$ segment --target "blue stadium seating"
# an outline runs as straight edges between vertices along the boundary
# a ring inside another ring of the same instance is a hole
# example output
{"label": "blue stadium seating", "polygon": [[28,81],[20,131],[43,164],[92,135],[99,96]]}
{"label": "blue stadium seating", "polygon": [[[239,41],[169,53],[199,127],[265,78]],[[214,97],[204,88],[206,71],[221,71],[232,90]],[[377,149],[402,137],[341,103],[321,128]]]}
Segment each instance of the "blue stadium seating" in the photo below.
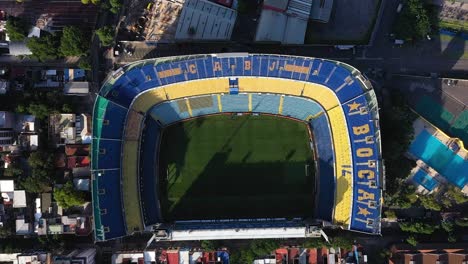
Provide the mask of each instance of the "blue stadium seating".
{"label": "blue stadium seating", "polygon": [[112,90],[107,94],[104,96],[108,99],[118,104],[127,108],[129,107],[134,97],[136,97],[139,93],[139,91],[127,76],[124,74],[118,79],[114,85]]}
{"label": "blue stadium seating", "polygon": [[265,113],[278,114],[279,107],[280,103],[280,95],[272,94],[252,94],[252,112]]}
{"label": "blue stadium seating", "polygon": [[306,120],[314,116],[323,111],[322,107],[317,103],[313,101],[308,99],[290,96],[285,96],[284,98],[282,115],[293,117],[302,120]]}
{"label": "blue stadium seating", "polygon": [[93,146],[97,146],[100,150],[95,152],[99,155],[97,164],[93,164],[94,169],[109,169],[120,168],[121,152],[121,140],[93,139]]}
{"label": "blue stadium seating", "polygon": [[158,184],[158,156],[160,137],[160,128],[156,121],[150,117],[147,117],[145,121],[145,127],[143,131],[141,142],[140,169],[140,192],[143,215],[144,221],[146,226],[158,223],[161,219],[158,195],[157,196]]}
{"label": "blue stadium seating", "polygon": [[333,207],[329,205],[334,204],[335,183],[334,176],[334,156],[332,147],[333,145],[331,138],[331,133],[327,116],[324,114],[311,121],[310,126],[313,132],[316,149],[319,161],[318,166],[319,173],[318,177],[318,201],[316,207],[316,217],[323,220],[330,221],[332,220]]}
{"label": "blue stadium seating", "polygon": [[146,77],[143,72],[142,72],[140,67],[135,67],[125,73],[131,84],[135,87],[146,81]]}
{"label": "blue stadium seating", "polygon": [[156,80],[157,78],[154,66],[153,64],[148,64],[141,67],[141,70],[145,76],[145,79],[148,80],[148,75],[150,80]]}
{"label": "blue stadium seating", "polygon": [[126,235],[126,229],[122,209],[123,209],[122,205],[121,196],[120,170],[108,170],[101,172],[101,176],[97,176],[98,180],[99,206],[101,210],[101,218],[103,226],[109,228],[108,232],[104,231],[105,239],[111,239],[121,237]]}
{"label": "blue stadium seating", "polygon": [[103,122],[101,133],[101,138],[114,139],[121,139],[123,135],[123,129],[125,122],[126,115],[128,110],[116,104],[109,100],[104,116],[104,120],[107,120],[107,124]]}
{"label": "blue stadium seating", "polygon": [[[354,167],[354,183],[355,187],[353,191],[353,207],[351,225],[351,229],[366,232],[374,232],[375,226],[380,220],[380,197],[381,193],[378,172],[378,151],[376,146],[373,142],[375,139],[375,130],[374,121],[369,113],[360,113],[359,108],[363,107],[367,108],[367,102],[365,95],[361,95],[342,105],[346,117],[349,133],[352,144],[351,144]],[[357,197],[363,196],[363,192],[367,192],[369,198],[365,199],[359,203]],[[366,137],[373,137],[370,143],[366,142]],[[353,132],[353,128],[360,128],[360,132]],[[375,162],[374,167],[369,164],[370,160]],[[364,154],[357,155],[358,151],[363,151]],[[367,219],[371,219],[373,223],[369,223]],[[363,206],[362,202],[369,203]],[[375,205],[370,205],[371,201]]]}
{"label": "blue stadium seating", "polygon": [[166,125],[186,119],[190,117],[189,113],[187,111],[181,112],[177,104],[177,101],[172,101],[170,102],[165,102],[157,105],[151,109],[150,110],[150,114],[155,120],[159,120],[163,125]]}
{"label": "blue stadium seating", "polygon": [[248,112],[248,96],[245,94],[240,94],[236,95],[221,95],[222,111],[225,112]]}

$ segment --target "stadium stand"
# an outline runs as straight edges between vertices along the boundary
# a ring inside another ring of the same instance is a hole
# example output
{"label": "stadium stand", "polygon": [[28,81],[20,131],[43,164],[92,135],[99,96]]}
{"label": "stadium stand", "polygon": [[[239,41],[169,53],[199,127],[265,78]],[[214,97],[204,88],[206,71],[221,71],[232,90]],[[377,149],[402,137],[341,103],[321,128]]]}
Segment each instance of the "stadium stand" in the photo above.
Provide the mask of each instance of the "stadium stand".
{"label": "stadium stand", "polygon": [[190,98],[189,101],[190,104],[192,109],[192,115],[194,116],[198,116],[210,114],[214,113],[219,112],[218,104],[218,100],[216,96],[212,95],[213,96],[203,96]]}
{"label": "stadium stand", "polygon": [[[322,197],[325,192],[319,190],[319,200],[317,217],[341,225],[347,229],[370,233],[380,233],[381,180],[383,173],[380,154],[380,135],[375,100],[367,95],[371,89],[368,81],[355,69],[347,64],[323,59],[277,55],[243,54],[235,53],[161,58],[143,61],[128,65],[116,71],[107,78],[96,100],[94,112],[92,170],[117,169],[123,189],[116,188],[115,192],[121,192],[125,217],[126,234],[130,234],[135,230],[143,230],[145,224],[154,222],[155,216],[142,215],[139,204],[148,203],[145,190],[141,202],[138,197],[138,173],[147,173],[138,169],[139,162],[144,162],[139,155],[139,140],[143,139],[140,127],[134,127],[148,113],[165,124],[194,116],[222,112],[261,112],[289,116],[304,120],[312,118],[311,127],[314,133],[319,157],[320,189],[326,190],[333,189],[334,197]],[[121,233],[103,232],[103,227],[109,226],[110,218],[95,217],[96,239],[104,240],[120,237]],[[93,206],[99,207],[101,199],[93,185]],[[238,88],[239,95],[227,95]],[[93,179],[93,184],[100,186],[100,179]],[[325,150],[325,144],[334,148]],[[144,148],[144,153],[152,152]],[[422,102],[423,107],[428,102]]]}
{"label": "stadium stand", "polygon": [[104,169],[116,169],[120,168],[120,158],[121,140],[109,140],[101,138],[102,139],[93,139],[92,150],[93,154],[94,164],[93,169],[99,170]]}
{"label": "stadium stand", "polygon": [[143,230],[143,224],[141,214],[140,205],[139,207],[140,201],[138,193],[139,190],[138,185],[138,145],[139,141],[125,141],[123,145],[122,154],[123,152],[122,161],[122,184],[123,188],[122,193],[122,197],[125,211],[125,215],[128,229],[130,234],[131,233],[136,230]]}
{"label": "stadium stand", "polygon": [[120,170],[107,170],[105,171],[99,172],[98,179],[98,192],[100,213],[100,217],[103,224],[103,230],[106,237],[121,237],[127,234],[124,221],[122,214],[122,207],[120,193]]}
{"label": "stadium stand", "polygon": [[371,111],[368,107],[365,95],[362,95],[342,105],[343,109],[346,114],[348,128],[350,132],[349,135],[353,144],[351,145],[352,149],[352,155],[354,162],[354,181],[353,196],[358,198],[353,200],[353,218],[351,224],[352,229],[371,233],[375,231],[377,222],[380,222],[380,191],[379,187],[381,183],[379,181],[377,164],[379,157],[379,152],[375,143],[376,133],[374,124],[375,120],[370,115]]}
{"label": "stadium stand", "polygon": [[158,165],[157,167],[159,143],[161,134],[159,124],[153,119],[149,117],[145,120],[145,127],[143,131],[141,142],[139,180],[141,201],[144,223],[147,226],[161,222],[161,216],[157,192],[158,188]]}
{"label": "stadium stand", "polygon": [[188,110],[186,111],[181,111],[178,102],[182,101],[181,102],[185,105],[185,99],[184,99],[177,101],[165,102],[158,105],[151,110],[150,111],[150,115],[156,120],[160,121],[162,124],[167,125],[190,117]]}
{"label": "stadium stand", "polygon": [[334,162],[335,164],[333,149],[331,146],[333,146],[329,124],[326,114],[323,114],[315,118],[310,121],[310,126],[313,132],[316,152],[318,157],[318,181],[316,211],[317,218],[332,222],[333,207],[329,206],[330,204],[334,204],[335,184],[335,178],[331,175],[334,175]]}
{"label": "stadium stand", "polygon": [[251,99],[251,106],[252,112],[266,113],[270,113],[277,114],[278,112],[279,107],[280,103],[280,97],[279,95],[269,94],[252,94]]}
{"label": "stadium stand", "polygon": [[330,125],[332,132],[334,151],[335,149],[335,166],[336,188],[334,222],[339,223],[345,226],[349,226],[351,215],[351,210],[353,198],[352,195],[352,170],[353,166],[352,162],[350,142],[347,127],[343,126],[346,122],[343,111],[340,107],[335,107],[327,112],[329,117]]}
{"label": "stadium stand", "polygon": [[289,116],[302,120],[308,120],[312,118],[322,112],[324,110],[317,103],[311,100],[302,98],[289,96],[285,96],[284,99],[282,115]]}
{"label": "stadium stand", "polygon": [[221,96],[222,111],[225,112],[248,112],[248,98],[247,94],[229,95],[226,94]]}

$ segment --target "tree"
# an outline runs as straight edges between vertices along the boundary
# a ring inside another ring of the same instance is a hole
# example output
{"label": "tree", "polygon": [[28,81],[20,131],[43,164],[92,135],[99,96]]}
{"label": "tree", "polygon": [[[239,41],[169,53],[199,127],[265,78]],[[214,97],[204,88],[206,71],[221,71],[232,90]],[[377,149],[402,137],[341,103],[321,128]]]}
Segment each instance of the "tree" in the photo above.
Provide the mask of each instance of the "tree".
{"label": "tree", "polygon": [[354,243],[353,239],[350,238],[346,236],[338,236],[330,239],[330,240],[332,247],[337,248],[342,248],[347,250],[351,250]]}
{"label": "tree", "polygon": [[28,164],[29,164],[31,168],[36,169],[40,168],[41,169],[52,170],[54,169],[54,165],[53,154],[42,151],[38,151],[36,152],[32,152],[29,157],[28,160]]}
{"label": "tree", "polygon": [[69,208],[74,206],[78,206],[82,205],[85,201],[84,197],[84,193],[80,191],[77,191],[73,186],[72,182],[68,182],[61,188],[55,188],[54,191],[54,198],[61,207],[65,208]]}
{"label": "tree", "polygon": [[448,233],[450,233],[454,231],[454,224],[452,222],[446,221],[442,221],[441,224],[442,229],[443,229]]}
{"label": "tree", "polygon": [[462,204],[468,202],[468,197],[465,196],[460,189],[453,186],[450,186],[445,194],[446,197],[453,201],[457,204]]}
{"label": "tree", "polygon": [[406,240],[407,243],[413,246],[416,246],[418,243],[418,241],[417,241],[415,236],[409,236]]}
{"label": "tree", "polygon": [[122,5],[121,1],[119,0],[109,0],[110,7],[110,11],[115,14],[117,14],[119,11]]}
{"label": "tree", "polygon": [[421,234],[431,234],[439,227],[436,225],[434,225],[416,222],[417,223],[400,223],[399,225],[401,230],[407,232]]}
{"label": "tree", "polygon": [[114,29],[110,26],[106,26],[100,28],[95,32],[101,42],[102,46],[108,46],[112,45],[115,33]]}
{"label": "tree", "polygon": [[23,170],[19,167],[14,166],[10,166],[7,168],[5,168],[4,172],[4,176],[11,177],[17,177],[23,174]]}
{"label": "tree", "polygon": [[457,226],[464,227],[468,227],[468,218],[457,218],[455,219],[455,223]]}
{"label": "tree", "polygon": [[27,23],[22,19],[18,17],[16,17],[10,16],[7,21],[5,27],[7,33],[11,41],[22,41],[24,40],[28,33],[29,27]]}
{"label": "tree", "polygon": [[39,38],[35,37],[29,38],[26,45],[32,51],[32,56],[36,58],[40,61],[43,61],[55,59],[58,57],[58,48],[59,44],[57,40],[53,35],[49,34],[44,34]]}
{"label": "tree", "polygon": [[48,182],[47,184],[47,179],[44,178],[39,176],[32,175],[32,176],[27,177],[20,179],[20,185],[26,192],[31,193],[40,193],[45,191],[49,186]]}
{"label": "tree", "polygon": [[91,70],[91,64],[90,59],[87,55],[86,57],[81,57],[78,63],[78,67],[81,69],[87,70]]}
{"label": "tree", "polygon": [[422,0],[407,0],[402,11],[399,16],[395,25],[395,33],[398,38],[408,40],[417,40],[425,38],[430,31],[430,21]]}
{"label": "tree", "polygon": [[86,40],[82,31],[76,27],[72,26],[68,26],[63,28],[59,49],[62,55],[67,56],[80,56],[86,54],[88,49],[89,45],[88,41]]}
{"label": "tree", "polygon": [[209,240],[202,240],[201,243],[201,248],[205,251],[215,251],[217,248],[217,243],[215,241]]}
{"label": "tree", "polygon": [[260,240],[252,240],[247,247],[242,248],[234,253],[232,256],[232,263],[252,263],[256,258],[260,257],[264,257],[268,255],[271,255],[274,250],[281,246],[279,242],[275,240],[269,239],[264,239]]}
{"label": "tree", "polygon": [[27,112],[33,115],[39,119],[44,119],[48,117],[51,112],[51,110],[47,105],[40,103],[32,103],[28,106],[27,111]]}
{"label": "tree", "polygon": [[394,210],[388,210],[384,212],[386,213],[385,214],[386,218],[391,219],[397,219],[397,218],[396,214]]}
{"label": "tree", "polygon": [[419,197],[419,201],[420,200],[422,206],[427,209],[436,211],[440,211],[442,208],[441,204],[437,201],[435,196],[431,195],[423,195]]}

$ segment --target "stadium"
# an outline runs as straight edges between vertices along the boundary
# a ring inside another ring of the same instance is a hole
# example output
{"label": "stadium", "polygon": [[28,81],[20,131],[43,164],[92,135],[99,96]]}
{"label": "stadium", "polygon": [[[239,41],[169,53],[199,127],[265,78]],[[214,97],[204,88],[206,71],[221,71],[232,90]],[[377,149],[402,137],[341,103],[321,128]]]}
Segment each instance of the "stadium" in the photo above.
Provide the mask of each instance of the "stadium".
{"label": "stadium", "polygon": [[153,232],[159,240],[237,239],[253,238],[292,238],[317,236],[324,225],[371,234],[379,234],[384,170],[381,153],[378,107],[376,97],[369,80],[356,69],[341,62],[317,58],[276,55],[237,53],[227,53],[157,58],[129,64],[113,72],[105,81],[96,99],[93,116],[92,171],[92,191],[96,242],[123,237],[138,232]]}

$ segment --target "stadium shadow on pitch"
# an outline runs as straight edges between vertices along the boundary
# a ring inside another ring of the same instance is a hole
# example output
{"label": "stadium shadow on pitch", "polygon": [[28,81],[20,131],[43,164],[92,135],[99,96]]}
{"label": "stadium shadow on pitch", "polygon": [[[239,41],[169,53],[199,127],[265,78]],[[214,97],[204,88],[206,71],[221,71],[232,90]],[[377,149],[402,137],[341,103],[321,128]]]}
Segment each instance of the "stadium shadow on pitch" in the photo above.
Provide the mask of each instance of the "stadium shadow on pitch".
{"label": "stadium shadow on pitch", "polygon": [[314,170],[308,170],[306,175],[305,164],[297,162],[268,162],[247,164],[243,162],[239,163],[228,163],[229,151],[214,155],[203,171],[179,199],[175,202],[163,204],[163,211],[167,220],[220,219],[253,218],[298,217],[307,218],[312,216],[314,212]]}

